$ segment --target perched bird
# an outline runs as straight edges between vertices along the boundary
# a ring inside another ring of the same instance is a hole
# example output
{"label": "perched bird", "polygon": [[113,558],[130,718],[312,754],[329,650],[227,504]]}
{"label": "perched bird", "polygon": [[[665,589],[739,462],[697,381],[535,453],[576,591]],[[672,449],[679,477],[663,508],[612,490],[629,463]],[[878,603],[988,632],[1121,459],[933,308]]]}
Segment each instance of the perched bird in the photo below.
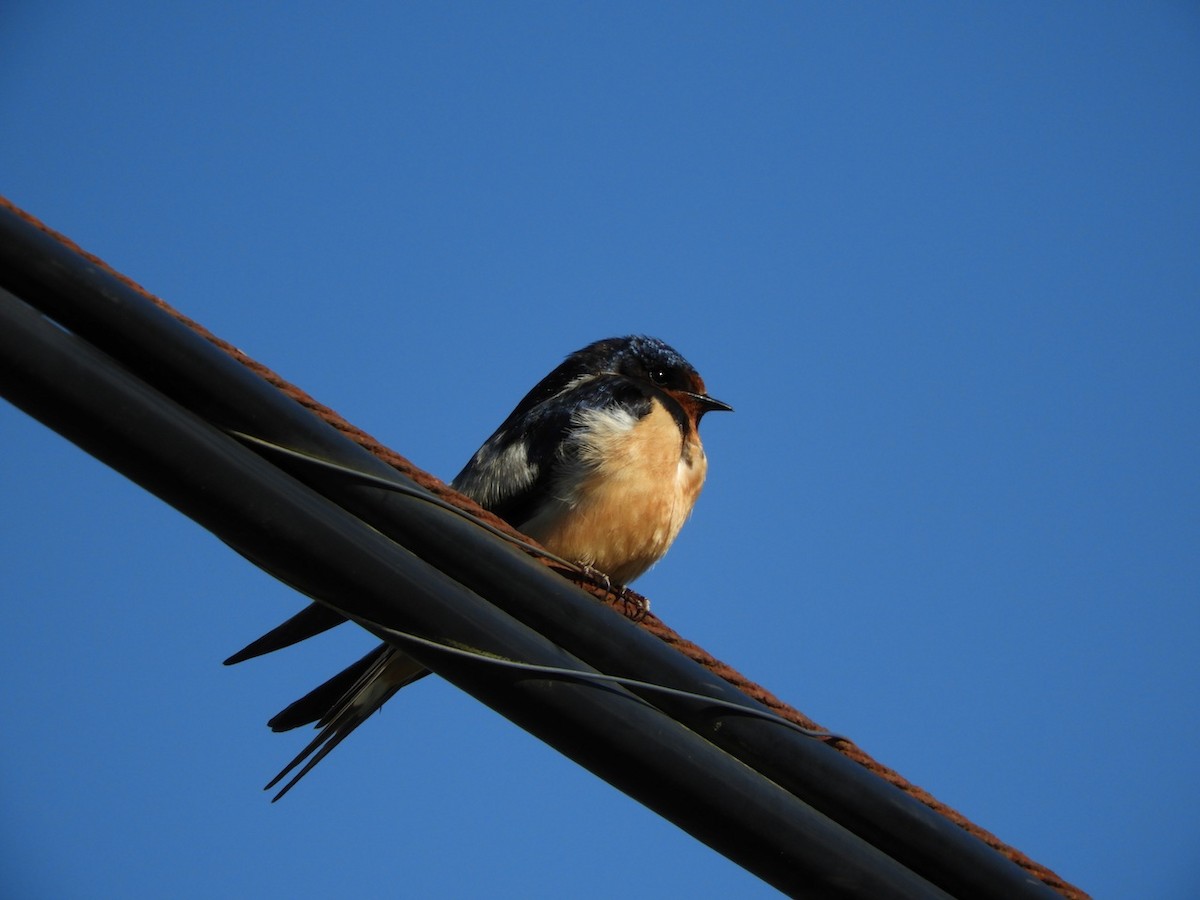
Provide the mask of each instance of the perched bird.
{"label": "perched bird", "polygon": [[[603,574],[614,583],[628,584],[656,563],[669,548],[691,511],[706,477],[707,460],[696,428],[705,412],[733,409],[708,395],[699,373],[676,351],[656,337],[633,336],[600,340],[570,355],[526,395],[452,482],[453,487],[541,543],[554,554]],[[397,691],[428,673],[418,662],[386,643],[272,717],[268,724],[278,732],[317,722],[318,736],[268,785],[270,789],[304,761],[304,766],[276,796],[276,800]],[[294,643],[344,621],[338,613],[316,603],[225,661],[229,665]]]}

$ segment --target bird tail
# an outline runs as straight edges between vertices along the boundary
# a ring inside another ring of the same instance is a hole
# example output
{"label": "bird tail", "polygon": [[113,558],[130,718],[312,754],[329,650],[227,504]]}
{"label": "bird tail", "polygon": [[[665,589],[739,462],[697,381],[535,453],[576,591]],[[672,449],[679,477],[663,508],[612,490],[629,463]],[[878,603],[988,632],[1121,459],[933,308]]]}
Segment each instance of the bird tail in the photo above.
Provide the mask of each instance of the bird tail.
{"label": "bird tail", "polygon": [[[316,722],[318,734],[264,789],[273,788],[298,766],[302,766],[272,800],[277,801],[343,740],[399,690],[429,673],[421,664],[386,644],[381,644],[362,658],[289,705],[269,720],[268,726],[278,733]],[[319,603],[314,603],[225,660],[225,665],[232,665],[294,644],[323,632],[346,620],[342,615]]]}
{"label": "bird tail", "polygon": [[430,673],[417,661],[387,644],[382,644],[361,659],[291,704],[271,719],[267,724],[276,732],[289,730],[315,721],[319,733],[263,788],[269,791],[299,766],[299,770],[271,800],[278,801],[307,773],[399,690]]}

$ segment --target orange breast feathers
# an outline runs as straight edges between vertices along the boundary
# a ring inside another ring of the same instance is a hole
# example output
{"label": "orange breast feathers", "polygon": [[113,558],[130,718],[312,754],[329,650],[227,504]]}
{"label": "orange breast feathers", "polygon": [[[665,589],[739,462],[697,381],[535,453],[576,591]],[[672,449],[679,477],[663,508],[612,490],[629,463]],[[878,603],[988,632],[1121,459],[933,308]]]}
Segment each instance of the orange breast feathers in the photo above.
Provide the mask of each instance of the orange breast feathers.
{"label": "orange breast feathers", "polygon": [[546,503],[536,516],[523,524],[521,529],[559,556],[592,567],[625,585],[646,571],[665,554],[690,513],[702,487],[708,464],[694,422],[686,440],[674,417],[656,400],[650,412],[640,418],[625,409],[586,410],[580,414],[574,436],[579,454],[565,466],[553,489],[554,499]]}

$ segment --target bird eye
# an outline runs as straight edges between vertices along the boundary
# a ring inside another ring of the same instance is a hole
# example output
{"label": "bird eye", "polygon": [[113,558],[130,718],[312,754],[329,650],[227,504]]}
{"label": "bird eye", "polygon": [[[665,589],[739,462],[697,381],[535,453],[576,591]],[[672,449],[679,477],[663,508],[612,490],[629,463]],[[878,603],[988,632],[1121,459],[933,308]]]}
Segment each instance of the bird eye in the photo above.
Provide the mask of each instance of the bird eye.
{"label": "bird eye", "polygon": [[668,376],[667,370],[660,368],[655,369],[651,369],[648,373],[649,379],[655,384],[660,386],[666,383]]}

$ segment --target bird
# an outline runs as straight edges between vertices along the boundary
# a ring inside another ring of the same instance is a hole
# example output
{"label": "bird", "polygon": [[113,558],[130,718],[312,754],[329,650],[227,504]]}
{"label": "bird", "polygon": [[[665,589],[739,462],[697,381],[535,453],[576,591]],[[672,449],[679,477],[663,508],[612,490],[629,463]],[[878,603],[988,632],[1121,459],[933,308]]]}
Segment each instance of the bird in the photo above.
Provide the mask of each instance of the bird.
{"label": "bird", "polygon": [[[733,411],[731,406],[710,396],[698,371],[677,351],[657,337],[632,335],[596,341],[571,354],[531,389],[452,481],[451,486],[559,556],[622,586],[629,584],[663,557],[688,518],[705,481],[708,463],[698,432],[699,420],[710,411]],[[268,726],[279,733],[316,722],[318,734],[265,788],[273,788],[299,765],[300,769],[273,799],[278,800],[334,748],[402,688],[430,673],[421,664],[386,642],[270,718]],[[231,665],[291,645],[345,621],[338,612],[316,602],[224,661]]]}

